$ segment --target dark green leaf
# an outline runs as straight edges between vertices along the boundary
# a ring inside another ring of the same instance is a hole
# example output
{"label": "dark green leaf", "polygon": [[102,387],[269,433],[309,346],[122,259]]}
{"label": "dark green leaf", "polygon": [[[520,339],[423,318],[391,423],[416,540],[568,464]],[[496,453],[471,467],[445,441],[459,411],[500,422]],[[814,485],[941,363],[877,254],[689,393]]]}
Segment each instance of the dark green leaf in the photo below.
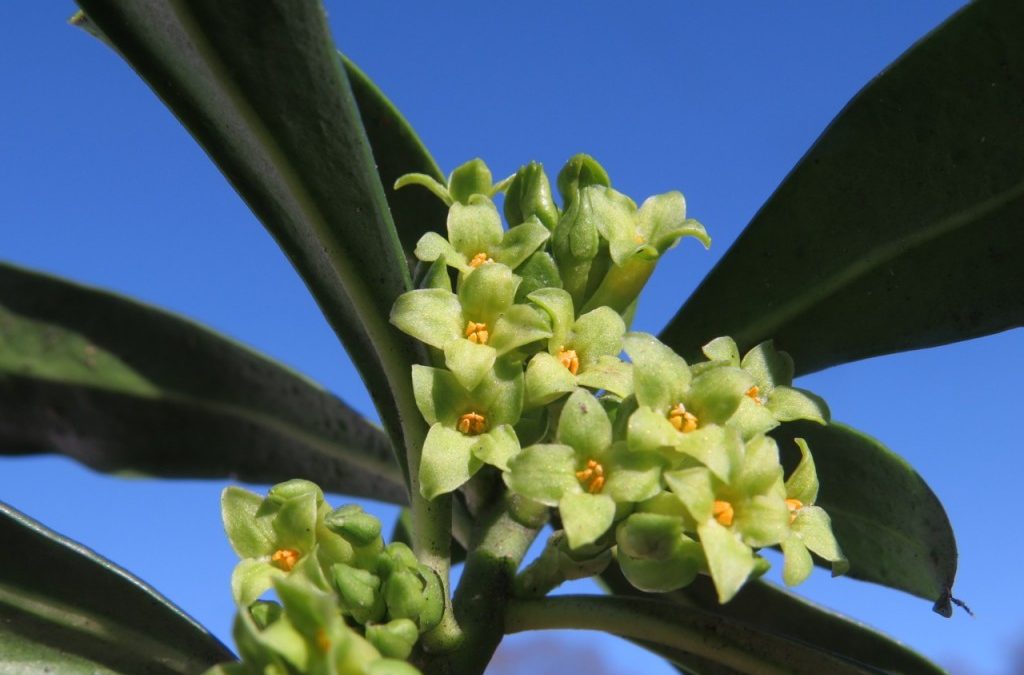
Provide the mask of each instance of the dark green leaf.
{"label": "dark green leaf", "polygon": [[212,158],[277,241],[305,281],[328,320],[351,354],[396,446],[403,446],[407,435],[421,436],[424,432],[407,389],[409,365],[422,359],[416,346],[389,326],[388,315],[395,298],[410,287],[409,273],[350,86],[328,31],[322,6],[314,0],[255,0],[243,3],[206,2],[201,0],[80,0],[80,5],[101,33],[158,94]]}
{"label": "dark green leaf", "polygon": [[791,470],[799,460],[799,452],[793,438],[806,439],[814,458],[820,484],[817,504],[826,510],[831,517],[834,533],[850,563],[849,576],[899,589],[935,602],[935,611],[946,616],[951,614],[951,590],[956,571],[957,551],[952,529],[942,505],[925,482],[908,463],[876,440],[844,425],[834,423],[826,426],[808,422],[796,422],[783,425],[771,433],[779,442],[783,462]]}
{"label": "dark green leaf", "polygon": [[657,652],[674,661],[683,661],[686,655],[694,655],[696,663],[719,663],[740,672],[760,675],[777,674],[838,675],[882,672],[876,668],[783,636],[774,631],[766,630],[692,607],[683,606],[667,600],[648,597],[561,595],[535,600],[511,601],[506,614],[506,631],[512,633],[528,630],[573,628],[605,631],[630,639],[643,641],[647,647],[658,644]]}
{"label": "dark green leaf", "polygon": [[[944,671],[907,647],[853,620],[804,600],[795,595],[760,581],[749,582],[727,605],[719,604],[714,586],[709,577],[701,576],[690,586],[670,593],[654,595],[643,593],[633,588],[615,565],[611,565],[601,576],[601,580],[613,593],[629,596],[663,598],[684,606],[693,607],[797,640],[885,671],[939,675]],[[698,673],[705,673],[698,661],[658,651],[667,658]]]}
{"label": "dark green leaf", "polygon": [[446,180],[434,160],[403,116],[369,78],[348,59],[342,56],[348,77],[372,150],[400,240],[410,264],[416,264],[412,253],[420,237],[429,230],[444,234],[448,209],[442,201],[426,190],[415,187],[395,190],[394,185],[399,176],[409,173],[424,173],[444,184]]}
{"label": "dark green leaf", "polygon": [[8,506],[0,502],[0,539],[4,544],[6,554],[0,557],[0,671],[11,674],[52,672],[67,673],[185,674],[193,675],[217,663],[235,659],[231,653],[208,632],[139,579],[82,546],[64,538]]}
{"label": "dark green leaf", "polygon": [[690,358],[698,355],[700,346],[718,335],[732,335],[744,351],[769,337],[794,357],[799,374],[874,355],[949,343],[1020,326],[1024,320],[1024,156],[1024,28],[1024,5],[1017,0],[981,0],[974,2],[910,50],[855,97],[790,174],[662,334],[662,339]]}
{"label": "dark green leaf", "polygon": [[255,482],[275,482],[300,476],[315,481],[325,489],[404,504],[407,497],[386,436],[337,398],[296,373],[195,323],[122,297],[39,274],[0,264],[0,454],[61,452],[99,470],[138,472],[181,477],[232,476]]}

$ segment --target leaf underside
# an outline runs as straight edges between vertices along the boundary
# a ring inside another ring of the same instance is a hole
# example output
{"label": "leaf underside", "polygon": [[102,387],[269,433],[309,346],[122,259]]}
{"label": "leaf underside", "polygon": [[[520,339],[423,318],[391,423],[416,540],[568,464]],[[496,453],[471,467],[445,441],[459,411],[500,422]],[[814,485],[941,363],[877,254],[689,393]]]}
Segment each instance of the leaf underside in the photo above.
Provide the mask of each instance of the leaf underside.
{"label": "leaf underside", "polygon": [[179,609],[135,577],[91,551],[64,538],[8,506],[0,503],[0,538],[8,553],[0,557],[0,671],[11,674],[50,672],[70,673],[183,674],[193,675],[217,663],[235,659],[229,650]]}
{"label": "leaf underside", "polygon": [[98,470],[178,477],[232,477],[254,482],[273,482],[298,476],[318,481],[327,490],[404,504],[407,496],[386,435],[337,398],[288,368],[190,321],[119,296],[0,263],[0,454],[64,453]]}
{"label": "leaf underside", "polygon": [[869,84],[843,110],[794,169],[662,333],[661,338],[689,358],[698,357],[700,345],[719,335],[732,335],[744,350],[768,338],[794,357],[799,374],[875,355],[951,343],[1024,325],[1024,181],[1024,69],[1024,5],[1014,0],[982,0],[973,3],[921,41]]}

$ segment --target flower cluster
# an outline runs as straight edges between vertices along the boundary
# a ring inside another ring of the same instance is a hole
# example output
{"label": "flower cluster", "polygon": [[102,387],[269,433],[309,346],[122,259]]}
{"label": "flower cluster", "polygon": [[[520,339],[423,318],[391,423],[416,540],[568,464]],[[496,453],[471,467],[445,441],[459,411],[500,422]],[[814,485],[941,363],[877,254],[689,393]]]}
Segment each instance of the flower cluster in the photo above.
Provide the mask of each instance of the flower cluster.
{"label": "flower cluster", "polygon": [[[397,185],[424,185],[448,204],[447,238],[433,232],[422,237],[414,253],[424,266],[422,287],[400,296],[392,311],[392,324],[431,347],[435,367],[414,366],[413,382],[417,405],[430,427],[423,449],[418,485],[428,500],[458,489],[487,464],[502,473],[507,487],[522,497],[557,509],[562,528],[557,559],[593,572],[585,561],[606,560],[612,550],[628,580],[645,591],[667,591],[689,584],[698,572],[710,574],[724,603],[749,579],[768,568],[756,550],[773,545],[783,548],[785,582],[796,585],[810,574],[813,551],[841,573],[846,565],[825,512],[814,504],[819,486],[809,448],[799,440],[802,461],[786,479],[776,443],[767,433],[781,423],[801,419],[827,423],[828,409],[818,397],[792,386],[793,366],[789,356],[765,342],[742,356],[731,338],[718,338],[703,348],[707,360],[691,365],[651,335],[628,331],[638,295],[662,255],[686,236],[711,244],[702,224],[686,217],[684,197],[676,191],[648,198],[641,206],[612,188],[606,171],[592,158],[578,154],[558,174],[561,209],[553,201],[549,180],[540,164],[532,163],[495,185],[484,162],[476,159],[456,169],[445,186],[422,174],[406,176]],[[504,192],[505,231],[493,199]]]}
{"label": "flower cluster", "polygon": [[[402,543],[383,544],[380,521],[353,504],[331,511],[317,485],[300,479],[272,486],[266,498],[238,487],[227,487],[222,497],[222,514],[229,541],[241,559],[232,575],[232,591],[239,609],[234,631],[242,662],[219,667],[222,673],[336,673],[340,675],[414,675],[420,671],[405,662],[420,635],[438,624],[445,608],[442,582],[430,568],[419,563],[410,549]],[[272,587],[281,603],[258,599]]]}

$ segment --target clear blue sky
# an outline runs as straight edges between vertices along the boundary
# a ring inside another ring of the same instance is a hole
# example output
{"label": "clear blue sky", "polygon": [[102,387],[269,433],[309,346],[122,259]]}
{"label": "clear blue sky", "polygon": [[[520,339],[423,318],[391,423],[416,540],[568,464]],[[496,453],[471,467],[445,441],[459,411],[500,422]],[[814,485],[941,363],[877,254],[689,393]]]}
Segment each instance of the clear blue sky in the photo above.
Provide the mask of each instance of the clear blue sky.
{"label": "clear blue sky", "polygon": [[[684,244],[665,259],[641,305],[636,328],[657,332],[828,122],[862,85],[962,3],[946,0],[844,3],[515,3],[327,3],[338,45],[373,77],[411,121],[444,169],[481,155],[500,177],[531,158],[544,162],[553,173],[574,152],[587,151],[604,163],[617,187],[636,198],[679,188],[715,240],[711,253]],[[5,54],[0,63],[0,258],[120,291],[200,320],[312,376],[370,416],[369,401],[355,373],[294,272],[223,178],[158,100],[111,51],[63,23],[74,8],[70,2],[22,2],[7,7],[0,31]],[[1015,426],[1024,374],[1022,332],[1015,331],[967,343],[849,364],[804,379],[803,384],[828,398],[835,418],[870,432],[914,464],[947,507],[960,543],[960,571],[954,592],[977,612],[942,620],[923,600],[818,572],[801,593],[893,634],[943,664],[982,674],[1010,673],[1009,653],[1024,639],[1024,583],[1017,569],[1024,551],[1014,514],[1024,462]],[[232,612],[227,582],[234,560],[220,529],[217,501],[221,482],[122,480],[93,474],[61,458],[0,459],[0,498],[134,571],[226,640]],[[622,672],[672,672],[647,666],[617,641],[598,648]]]}

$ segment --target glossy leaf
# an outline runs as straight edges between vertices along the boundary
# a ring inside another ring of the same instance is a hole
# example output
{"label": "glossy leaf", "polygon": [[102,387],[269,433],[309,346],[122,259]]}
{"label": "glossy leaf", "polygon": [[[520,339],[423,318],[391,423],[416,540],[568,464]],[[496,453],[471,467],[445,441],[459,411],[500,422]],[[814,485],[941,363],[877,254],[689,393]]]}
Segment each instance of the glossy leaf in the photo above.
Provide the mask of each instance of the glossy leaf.
{"label": "glossy leaf", "polygon": [[231,476],[254,482],[275,482],[301,476],[315,481],[328,490],[404,504],[407,496],[386,436],[340,400],[293,371],[195,323],[126,298],[7,265],[0,265],[0,454],[62,452],[98,470],[186,477]]}
{"label": "glossy leaf", "polygon": [[421,438],[425,431],[406,389],[409,365],[423,358],[413,343],[393,331],[387,320],[393,300],[410,287],[409,273],[350,85],[332,42],[321,5],[314,0],[261,0],[243,3],[212,3],[195,0],[81,0],[80,4],[91,22],[153,89],[204,148],[289,257],[359,369],[395,445],[403,445],[408,434]]}
{"label": "glossy leaf", "polygon": [[719,663],[743,673],[805,675],[878,673],[877,669],[809,644],[787,638],[776,633],[695,608],[647,597],[560,595],[537,600],[512,601],[507,609],[505,624],[506,632],[513,633],[527,630],[572,628],[603,631],[667,648],[669,653],[690,653],[700,659]]}
{"label": "glossy leaf", "polygon": [[11,674],[50,672],[68,673],[193,674],[234,658],[230,651],[198,624],[140,580],[86,548],[64,538],[8,506],[0,503],[0,538],[9,554],[0,557],[0,671]]}
{"label": "glossy leaf", "polygon": [[813,454],[820,486],[817,503],[831,516],[833,532],[850,563],[849,576],[899,589],[935,602],[935,611],[946,616],[951,614],[951,590],[956,571],[957,551],[952,529],[941,503],[917,472],[904,460],[874,439],[841,424],[820,425],[807,422],[794,422],[780,427],[771,433],[778,440],[783,463],[791,470],[799,460],[799,450],[793,438],[805,438]]}
{"label": "glossy leaf", "polygon": [[874,355],[943,344],[1004,330],[1024,324],[1024,228],[1019,227],[1024,211],[1024,99],[1017,95],[1024,85],[1024,6],[1016,0],[982,0],[972,3],[906,53],[866,87],[845,108],[786,179],[663,332],[661,338],[689,359],[711,338],[731,334],[743,351],[768,338],[794,357],[799,374]]}
{"label": "glossy leaf", "polygon": [[[883,671],[940,675],[945,671],[902,644],[854,620],[805,600],[765,582],[755,581],[747,583],[730,602],[724,605],[719,604],[716,589],[708,576],[699,576],[692,585],[666,594],[646,594],[632,587],[616,565],[611,565],[601,574],[601,580],[614,594],[665,599],[684,607],[695,607],[707,612],[806,643]],[[693,655],[668,652],[654,645],[641,643],[682,667],[682,671],[706,673],[705,663]],[[729,673],[729,670],[712,670],[711,673]]]}

